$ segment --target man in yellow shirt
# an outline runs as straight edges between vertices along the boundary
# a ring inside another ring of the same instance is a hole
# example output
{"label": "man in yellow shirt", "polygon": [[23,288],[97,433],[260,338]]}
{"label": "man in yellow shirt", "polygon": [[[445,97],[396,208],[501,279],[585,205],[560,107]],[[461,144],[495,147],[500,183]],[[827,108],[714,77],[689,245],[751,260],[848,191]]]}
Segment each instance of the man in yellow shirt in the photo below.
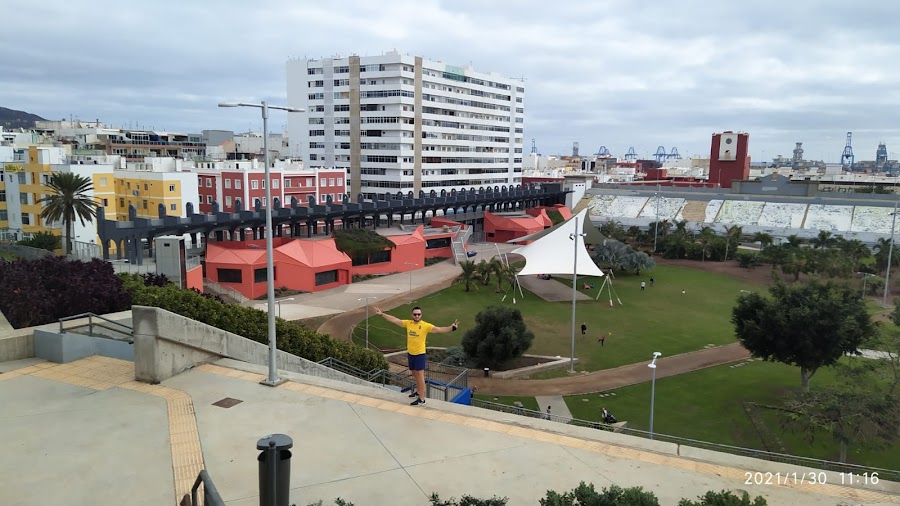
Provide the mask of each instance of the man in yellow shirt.
{"label": "man in yellow shirt", "polygon": [[439,327],[422,320],[422,309],[417,306],[412,309],[412,320],[403,320],[382,312],[378,307],[374,307],[375,314],[380,315],[390,322],[406,329],[407,337],[408,367],[416,383],[416,390],[409,395],[417,398],[410,405],[424,405],[426,388],[424,374],[427,362],[426,349],[426,339],[429,332],[438,333],[447,333],[457,330],[459,325],[458,318],[451,326]]}

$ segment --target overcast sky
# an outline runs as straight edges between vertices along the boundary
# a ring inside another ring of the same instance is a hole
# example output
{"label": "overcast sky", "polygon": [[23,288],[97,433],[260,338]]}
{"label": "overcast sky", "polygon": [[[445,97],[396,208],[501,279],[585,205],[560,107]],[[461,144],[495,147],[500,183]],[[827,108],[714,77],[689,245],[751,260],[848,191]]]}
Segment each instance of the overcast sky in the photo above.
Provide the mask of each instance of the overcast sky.
{"label": "overcast sky", "polygon": [[[388,2],[279,0],[233,1],[157,0],[148,2],[45,0],[38,2],[5,2],[0,42],[0,105],[54,119],[71,116],[122,126],[197,132],[203,129],[262,130],[257,111],[216,108],[220,100],[286,102],[285,62],[292,57],[366,56],[393,50],[526,80],[525,152],[530,152],[532,139],[542,154],[571,154],[573,142],[579,142],[581,154],[596,153],[601,145],[620,157],[631,147],[647,158],[661,146],[685,155],[709,154],[710,133],[727,130],[750,132],[751,153],[756,161],[779,154],[790,156],[795,142],[803,142],[807,158],[839,162],[847,131],[852,131],[856,160],[873,160],[878,142],[885,141],[892,158],[900,158],[900,36],[900,2],[885,0],[754,0],[713,2],[708,0],[598,0],[586,1],[392,0]],[[279,132],[287,124],[283,113],[273,112],[269,128]]]}

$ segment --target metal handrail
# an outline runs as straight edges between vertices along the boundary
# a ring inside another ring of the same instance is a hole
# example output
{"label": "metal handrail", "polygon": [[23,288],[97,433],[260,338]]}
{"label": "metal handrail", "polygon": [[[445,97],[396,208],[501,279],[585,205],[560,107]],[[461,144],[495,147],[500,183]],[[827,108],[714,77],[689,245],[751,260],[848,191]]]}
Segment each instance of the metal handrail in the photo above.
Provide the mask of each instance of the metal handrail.
{"label": "metal handrail", "polygon": [[[122,323],[111,320],[95,313],[88,312],[61,318],[59,319],[60,331],[59,329],[60,334],[64,334],[66,330],[64,327],[64,322],[85,318],[88,318],[89,333],[93,335],[93,326],[94,328],[93,318],[97,318],[111,324],[119,326],[127,330],[127,332],[114,328],[109,330],[123,333],[133,337],[134,334],[133,327]],[[102,338],[107,336],[98,336]],[[115,339],[110,337],[106,338]],[[99,323],[98,326],[102,326]]]}
{"label": "metal handrail", "polygon": [[225,502],[223,501],[207,471],[203,468],[199,473],[191,490],[191,506],[200,506],[201,503],[198,500],[198,489],[201,482],[204,487],[204,497],[203,506],[225,506]]}
{"label": "metal handrail", "polygon": [[[690,447],[707,449],[714,451],[764,460],[839,472],[868,473],[876,472],[881,480],[900,481],[900,470],[887,469],[825,460],[746,448],[697,440],[653,432],[652,439]],[[616,432],[637,437],[650,438],[650,432],[624,427],[617,427],[608,423],[555,415],[548,415],[540,411],[475,399],[471,401],[471,406],[534,418],[540,418],[567,424]]]}

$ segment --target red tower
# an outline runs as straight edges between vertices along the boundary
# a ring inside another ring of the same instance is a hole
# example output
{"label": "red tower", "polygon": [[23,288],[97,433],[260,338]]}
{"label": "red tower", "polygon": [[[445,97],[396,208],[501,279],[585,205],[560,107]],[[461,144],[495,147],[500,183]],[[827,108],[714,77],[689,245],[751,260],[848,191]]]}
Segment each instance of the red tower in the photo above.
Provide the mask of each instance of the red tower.
{"label": "red tower", "polygon": [[715,187],[730,188],[734,180],[745,180],[749,178],[750,158],[748,154],[749,134],[741,132],[737,133],[728,131],[720,133],[715,133],[712,137],[710,156],[710,169],[708,181]]}

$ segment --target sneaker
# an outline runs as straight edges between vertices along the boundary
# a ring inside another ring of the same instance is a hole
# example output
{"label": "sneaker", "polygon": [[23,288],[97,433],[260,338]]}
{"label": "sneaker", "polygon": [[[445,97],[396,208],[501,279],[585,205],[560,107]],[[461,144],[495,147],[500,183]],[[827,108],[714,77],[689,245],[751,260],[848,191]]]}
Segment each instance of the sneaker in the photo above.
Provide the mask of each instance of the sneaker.
{"label": "sneaker", "polygon": [[421,398],[417,398],[417,399],[409,404],[412,406],[421,405],[425,405],[426,403],[426,401],[425,400]]}
{"label": "sneaker", "polygon": [[410,398],[418,397],[418,393],[416,391],[412,391],[408,396]]}

